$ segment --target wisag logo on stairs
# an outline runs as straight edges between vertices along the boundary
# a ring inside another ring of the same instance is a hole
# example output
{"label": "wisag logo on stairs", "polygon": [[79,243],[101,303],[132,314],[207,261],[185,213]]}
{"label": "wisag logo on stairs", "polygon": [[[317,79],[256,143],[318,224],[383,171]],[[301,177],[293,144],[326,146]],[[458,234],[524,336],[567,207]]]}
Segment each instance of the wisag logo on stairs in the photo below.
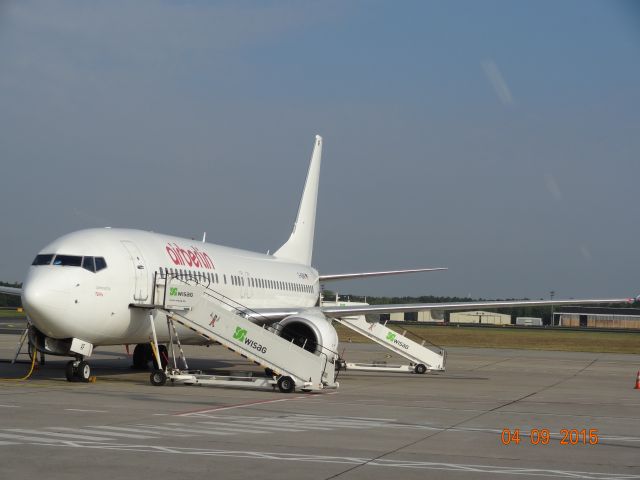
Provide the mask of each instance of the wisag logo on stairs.
{"label": "wisag logo on stairs", "polygon": [[408,350],[409,349],[409,345],[397,339],[396,338],[397,334],[392,332],[388,332],[386,338],[386,340],[403,348]]}
{"label": "wisag logo on stairs", "polygon": [[261,353],[265,354],[268,348],[251,339],[247,337],[247,330],[241,327],[237,326],[233,335],[233,338],[239,342],[241,342],[250,347]]}

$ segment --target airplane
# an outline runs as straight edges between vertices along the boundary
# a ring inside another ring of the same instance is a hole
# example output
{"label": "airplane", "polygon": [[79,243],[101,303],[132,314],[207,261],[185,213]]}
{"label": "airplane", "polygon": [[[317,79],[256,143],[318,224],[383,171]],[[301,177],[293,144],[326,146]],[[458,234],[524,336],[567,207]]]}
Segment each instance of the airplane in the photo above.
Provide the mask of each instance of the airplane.
{"label": "airplane", "polygon": [[[22,288],[0,287],[0,293],[20,295],[29,323],[29,343],[44,354],[74,357],[66,365],[66,376],[69,381],[90,381],[91,369],[87,360],[95,347],[119,345],[136,345],[133,354],[133,367],[144,369],[153,358],[150,345],[151,327],[147,312],[134,306],[152,302],[156,275],[188,276],[206,281],[212,289],[246,307],[246,316],[256,322],[278,322],[281,334],[291,333],[308,340],[307,344],[337,351],[338,337],[331,319],[346,316],[432,310],[465,310],[522,306],[562,305],[628,302],[627,298],[567,300],[497,301],[393,305],[321,305],[321,283],[339,280],[445,270],[441,267],[401,270],[322,275],[311,265],[323,139],[317,134],[296,219],[289,239],[271,255],[248,251],[153,232],[121,228],[95,228],[72,232],[51,242],[37,254],[29,269]],[[183,344],[203,345],[210,342],[184,327],[178,332]],[[158,311],[154,318],[159,343],[170,342],[169,334],[159,327],[166,324],[166,316]],[[78,342],[87,348],[81,353],[74,347]]]}

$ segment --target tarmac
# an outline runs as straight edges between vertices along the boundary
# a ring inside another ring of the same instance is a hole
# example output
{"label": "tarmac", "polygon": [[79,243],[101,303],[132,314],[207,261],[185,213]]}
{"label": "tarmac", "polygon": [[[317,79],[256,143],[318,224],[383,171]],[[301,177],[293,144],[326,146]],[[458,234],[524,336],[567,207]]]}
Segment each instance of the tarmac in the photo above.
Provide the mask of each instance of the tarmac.
{"label": "tarmac", "polygon": [[[446,372],[423,374],[340,372],[340,389],[316,394],[176,385],[150,386],[148,372],[132,371],[124,346],[97,349],[90,361],[96,383],[68,383],[63,375],[66,359],[49,356],[28,381],[0,381],[0,469],[2,478],[106,479],[143,478],[200,478],[205,475],[228,479],[362,479],[415,478],[462,479],[527,478],[640,479],[640,390],[633,389],[640,364],[640,355],[631,355],[489,349],[449,348]],[[254,366],[220,346],[186,348],[191,368],[257,372]],[[14,366],[6,361],[14,356],[20,326],[4,320],[0,343],[0,377],[23,376],[30,367],[24,354]],[[344,344],[347,361],[399,361],[374,344]]]}

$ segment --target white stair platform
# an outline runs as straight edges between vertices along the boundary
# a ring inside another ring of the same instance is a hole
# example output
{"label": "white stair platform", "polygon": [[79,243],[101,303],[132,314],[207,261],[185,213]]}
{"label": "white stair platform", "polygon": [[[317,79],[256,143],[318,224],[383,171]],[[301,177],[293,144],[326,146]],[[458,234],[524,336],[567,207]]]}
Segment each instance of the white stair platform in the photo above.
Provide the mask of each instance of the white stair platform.
{"label": "white stair platform", "polygon": [[[389,328],[383,323],[367,321],[364,315],[347,317],[333,319],[348,328],[372,340],[387,349],[409,360],[412,364],[392,371],[414,371],[419,374],[428,371],[445,371],[446,352],[443,348],[435,351],[425,346],[426,341],[418,343],[404,335]],[[370,367],[371,371],[382,371],[380,367]],[[364,367],[358,367],[353,363],[352,369],[364,370]],[[347,369],[351,368],[348,363]]]}

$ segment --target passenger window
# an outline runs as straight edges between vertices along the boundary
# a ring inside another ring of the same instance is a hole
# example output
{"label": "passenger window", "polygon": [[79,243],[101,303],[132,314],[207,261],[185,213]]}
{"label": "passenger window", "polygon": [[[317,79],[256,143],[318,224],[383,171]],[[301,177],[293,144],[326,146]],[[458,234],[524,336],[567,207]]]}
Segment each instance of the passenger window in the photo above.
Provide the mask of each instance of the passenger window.
{"label": "passenger window", "polygon": [[95,273],[94,257],[83,257],[82,266],[85,269],[91,272]]}

